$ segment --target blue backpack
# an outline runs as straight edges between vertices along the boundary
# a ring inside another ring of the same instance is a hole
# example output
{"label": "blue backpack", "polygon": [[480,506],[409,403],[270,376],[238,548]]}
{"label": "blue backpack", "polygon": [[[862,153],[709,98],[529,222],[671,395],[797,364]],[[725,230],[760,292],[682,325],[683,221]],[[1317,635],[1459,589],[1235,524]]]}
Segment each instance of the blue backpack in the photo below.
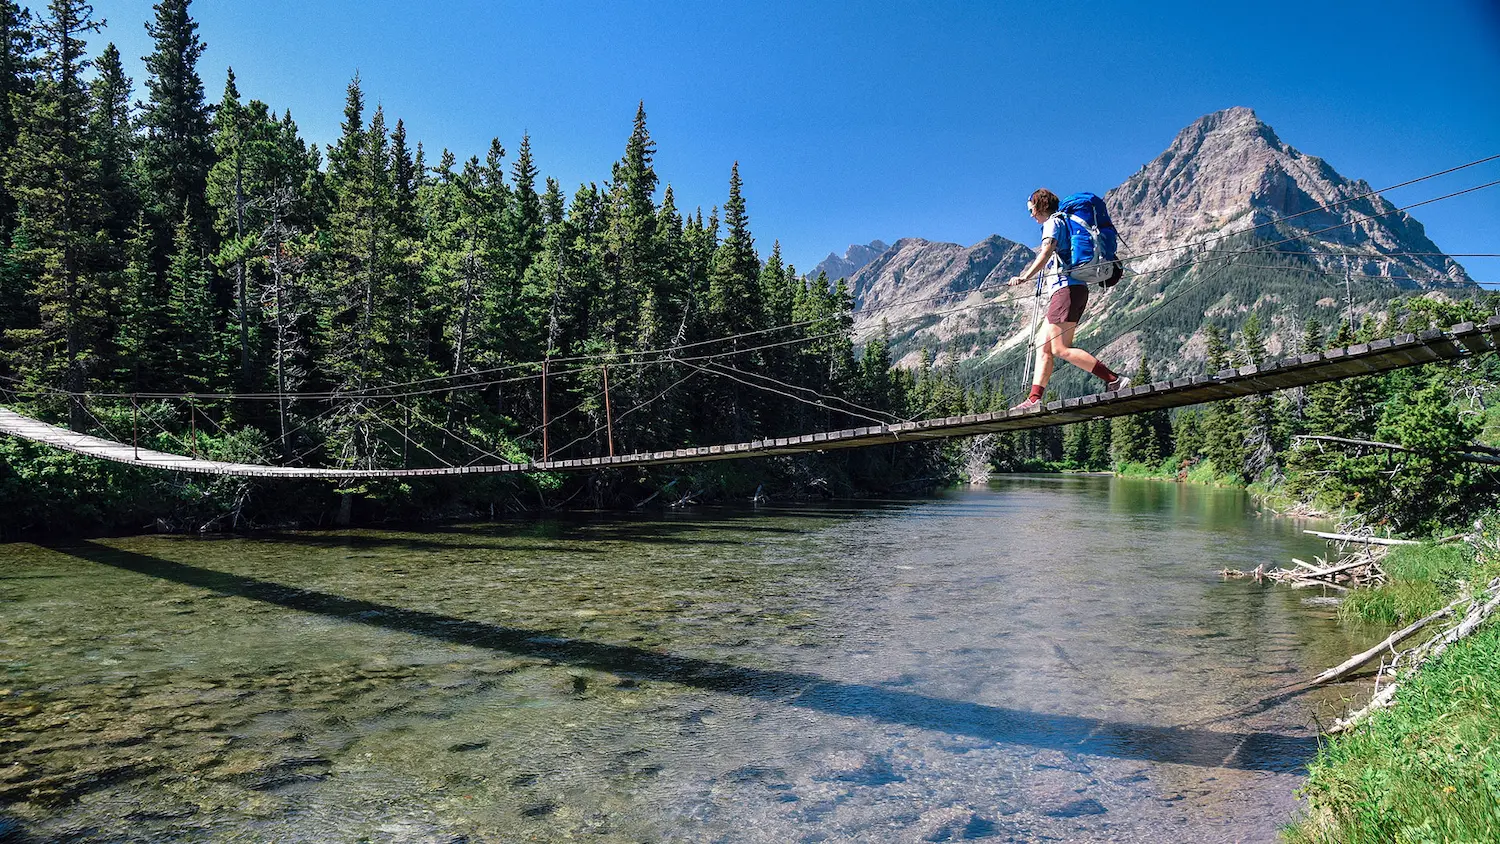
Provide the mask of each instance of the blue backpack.
{"label": "blue backpack", "polygon": [[1082,192],[1067,196],[1060,204],[1057,214],[1067,226],[1068,237],[1057,242],[1055,248],[1067,275],[1079,281],[1111,287],[1123,276],[1123,267],[1117,256],[1118,235],[1102,199],[1092,193]]}

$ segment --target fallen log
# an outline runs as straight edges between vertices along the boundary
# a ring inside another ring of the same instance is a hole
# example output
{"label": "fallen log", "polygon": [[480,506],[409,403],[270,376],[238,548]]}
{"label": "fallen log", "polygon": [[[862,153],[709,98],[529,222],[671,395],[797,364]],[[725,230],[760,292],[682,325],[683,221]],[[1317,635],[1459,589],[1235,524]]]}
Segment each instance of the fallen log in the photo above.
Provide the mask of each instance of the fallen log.
{"label": "fallen log", "polygon": [[1305,686],[1309,688],[1328,683],[1346,676],[1390,650],[1397,644],[1419,631],[1432,622],[1450,614],[1461,601],[1457,601],[1393,633],[1380,643],[1369,649],[1353,656],[1341,664],[1328,669],[1306,682]]}
{"label": "fallen log", "polygon": [[1346,534],[1331,533],[1312,530],[1303,530],[1304,533],[1328,540],[1336,541],[1395,546],[1400,545],[1419,545],[1423,543],[1413,540],[1392,539],[1375,537],[1368,537]]}
{"label": "fallen log", "polygon": [[[1500,606],[1500,592],[1486,603],[1480,604],[1476,596],[1465,616],[1458,625],[1421,646],[1418,654],[1407,669],[1404,676],[1408,677],[1427,660],[1437,657],[1452,644],[1470,633]],[[1335,722],[1328,732],[1342,732],[1356,725],[1371,714],[1392,704],[1401,680],[1397,679],[1378,691],[1366,706]],[[1490,589],[1500,588],[1500,582],[1492,582]]]}

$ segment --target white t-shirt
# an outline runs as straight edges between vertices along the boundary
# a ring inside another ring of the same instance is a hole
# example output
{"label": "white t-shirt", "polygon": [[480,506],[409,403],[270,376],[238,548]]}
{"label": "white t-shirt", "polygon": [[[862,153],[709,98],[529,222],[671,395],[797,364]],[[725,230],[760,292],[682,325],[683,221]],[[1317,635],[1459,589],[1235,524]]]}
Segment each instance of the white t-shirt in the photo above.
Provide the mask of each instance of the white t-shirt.
{"label": "white t-shirt", "polygon": [[[1055,250],[1053,255],[1043,269],[1041,277],[1041,291],[1051,293],[1071,284],[1085,284],[1062,273],[1062,260]],[[1053,239],[1054,244],[1071,244],[1068,226],[1060,215],[1053,215],[1042,223],[1042,240]]]}

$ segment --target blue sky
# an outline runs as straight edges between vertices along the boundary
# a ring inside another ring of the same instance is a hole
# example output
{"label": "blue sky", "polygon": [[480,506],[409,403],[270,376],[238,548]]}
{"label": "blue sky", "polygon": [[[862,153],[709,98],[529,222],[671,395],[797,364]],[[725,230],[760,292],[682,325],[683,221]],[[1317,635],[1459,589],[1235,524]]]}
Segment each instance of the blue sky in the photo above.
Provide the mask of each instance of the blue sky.
{"label": "blue sky", "polygon": [[[446,145],[462,158],[483,153],[494,136],[512,153],[527,131],[543,173],[559,178],[570,196],[580,181],[604,181],[624,147],[638,100],[644,100],[657,150],[656,170],[688,208],[723,203],[731,164],[739,161],[754,232],[763,255],[779,239],[786,257],[804,269],[853,242],[914,236],[972,244],[994,232],[1029,244],[1037,236],[1023,200],[1035,186],[1104,192],[1161,152],[1179,129],[1203,114],[1234,105],[1250,106],[1290,144],[1377,188],[1500,152],[1500,3],[1495,0],[1223,4],[1197,2],[1024,4],[985,2],[620,3],[369,0],[198,0],[192,7],[208,49],[199,65],[211,100],[222,94],[225,67],[234,66],[242,95],[292,112],[307,139],[326,144],[337,137],[346,85],[357,70],[367,95],[435,154]],[[1500,253],[1499,187],[1413,211],[1445,251]],[[148,0],[95,0],[96,15],[110,23],[90,49],[117,42],[143,99]],[[1389,194],[1400,205],[1500,178],[1497,162]],[[1500,259],[1460,259],[1482,281],[1500,281]]]}

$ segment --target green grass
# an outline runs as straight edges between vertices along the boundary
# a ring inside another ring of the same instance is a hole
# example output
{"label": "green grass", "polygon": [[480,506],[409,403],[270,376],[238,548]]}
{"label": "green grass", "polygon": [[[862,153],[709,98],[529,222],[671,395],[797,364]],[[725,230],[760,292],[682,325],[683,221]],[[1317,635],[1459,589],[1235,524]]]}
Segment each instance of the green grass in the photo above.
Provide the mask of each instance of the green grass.
{"label": "green grass", "polygon": [[1430,842],[1500,842],[1500,627],[1492,624],[1453,646],[1403,685],[1395,708],[1375,714],[1368,723],[1325,744],[1309,771],[1309,779],[1301,794],[1310,804],[1303,820],[1283,832],[1288,844],[1364,844],[1426,844]]}
{"label": "green grass", "polygon": [[1352,591],[1340,606],[1340,617],[1346,620],[1371,622],[1393,626],[1405,625],[1442,607],[1460,593],[1466,584],[1484,584],[1500,572],[1500,565],[1480,563],[1467,544],[1396,546],[1380,563],[1390,582],[1378,588]]}
{"label": "green grass", "polygon": [[[1500,625],[1490,622],[1403,682],[1394,706],[1322,745],[1301,793],[1309,804],[1303,820],[1283,831],[1288,844],[1335,842],[1417,844],[1431,842],[1500,842]],[[1390,581],[1379,588],[1352,591],[1339,610],[1344,619],[1401,626],[1440,608],[1470,587],[1486,584],[1500,572],[1500,560],[1481,558],[1469,544],[1429,545],[1394,547],[1381,564]]]}

